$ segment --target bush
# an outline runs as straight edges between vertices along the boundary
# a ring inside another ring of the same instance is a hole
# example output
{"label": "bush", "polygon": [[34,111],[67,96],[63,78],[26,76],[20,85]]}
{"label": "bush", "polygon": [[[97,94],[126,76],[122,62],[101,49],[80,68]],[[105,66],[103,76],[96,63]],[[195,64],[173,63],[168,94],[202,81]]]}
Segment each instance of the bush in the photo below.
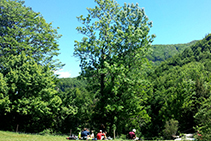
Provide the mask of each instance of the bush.
{"label": "bush", "polygon": [[39,132],[39,135],[52,135],[53,131],[52,129],[46,129],[41,132]]}
{"label": "bush", "polygon": [[127,139],[126,136],[128,135],[122,134],[121,133],[120,139],[126,140]]}
{"label": "bush", "polygon": [[167,139],[171,139],[174,134],[175,136],[178,129],[178,121],[173,119],[172,119],[168,121],[166,121],[165,128],[163,131],[164,137]]}

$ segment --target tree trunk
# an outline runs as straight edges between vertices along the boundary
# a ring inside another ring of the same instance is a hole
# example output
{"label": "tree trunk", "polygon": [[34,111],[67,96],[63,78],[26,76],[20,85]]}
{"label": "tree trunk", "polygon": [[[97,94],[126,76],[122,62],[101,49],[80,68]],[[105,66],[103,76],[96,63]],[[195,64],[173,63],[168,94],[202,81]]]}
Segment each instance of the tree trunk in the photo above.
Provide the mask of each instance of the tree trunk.
{"label": "tree trunk", "polygon": [[115,139],[115,128],[113,131],[113,139]]}
{"label": "tree trunk", "polygon": [[16,128],[16,132],[18,132],[18,130],[19,124],[17,124]]}

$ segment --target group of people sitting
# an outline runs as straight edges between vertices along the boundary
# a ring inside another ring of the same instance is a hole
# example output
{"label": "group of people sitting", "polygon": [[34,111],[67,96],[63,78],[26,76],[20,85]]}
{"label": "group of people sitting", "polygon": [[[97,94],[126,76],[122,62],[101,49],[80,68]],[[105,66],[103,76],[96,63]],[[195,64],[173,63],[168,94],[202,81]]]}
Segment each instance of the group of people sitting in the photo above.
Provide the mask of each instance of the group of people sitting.
{"label": "group of people sitting", "polygon": [[[98,132],[96,138],[95,138],[93,130],[91,134],[87,128],[84,128],[82,132],[79,133],[78,137],[71,137],[71,136],[66,139],[70,139],[68,140],[72,139],[76,139],[87,140],[109,140],[113,139],[109,137],[107,139],[106,134],[108,132],[100,130],[99,133]],[[140,138],[137,138],[135,134],[136,130],[137,129],[133,129],[130,133],[129,131],[128,138],[133,140],[137,140]]]}
{"label": "group of people sitting", "polygon": [[89,139],[94,140],[100,140],[107,139],[106,134],[108,132],[102,132],[102,130],[99,131],[99,133],[97,133],[96,139],[92,130],[92,134],[90,134],[90,133],[85,127],[84,129],[81,133],[81,139],[88,140],[86,139],[91,140]]}
{"label": "group of people sitting", "polygon": [[82,132],[79,133],[78,137],[74,137],[74,138],[72,136],[65,138],[67,139],[71,140],[69,139],[75,139],[88,140],[100,140],[107,139],[106,134],[108,132],[103,132],[102,130],[98,131],[100,132],[98,133],[97,134],[96,138],[95,138],[93,130],[91,134],[87,128],[84,128]]}

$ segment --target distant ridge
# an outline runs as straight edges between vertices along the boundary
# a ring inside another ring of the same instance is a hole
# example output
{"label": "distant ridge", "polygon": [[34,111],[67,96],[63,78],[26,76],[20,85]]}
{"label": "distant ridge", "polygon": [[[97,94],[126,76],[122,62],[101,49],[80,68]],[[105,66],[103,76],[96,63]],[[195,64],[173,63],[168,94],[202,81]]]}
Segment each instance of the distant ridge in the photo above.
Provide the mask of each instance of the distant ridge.
{"label": "distant ridge", "polygon": [[160,64],[155,71],[162,72],[166,71],[173,67],[177,66],[181,67],[187,64],[195,62],[203,63],[204,66],[206,70],[211,70],[211,49],[211,34],[207,34],[202,40],[199,40],[195,42],[191,42],[187,44],[184,45],[187,45],[183,47],[184,51],[181,52],[176,54],[172,57],[167,58],[166,60],[160,63]]}
{"label": "distant ridge", "polygon": [[188,43],[182,44],[169,44],[163,45],[165,44],[160,44],[152,45],[152,48],[153,50],[147,57],[149,60],[155,62],[153,63],[157,65],[159,64],[163,61],[168,59],[169,58],[170,58],[177,54],[181,53],[187,48],[193,45],[198,41],[196,40],[194,40]]}

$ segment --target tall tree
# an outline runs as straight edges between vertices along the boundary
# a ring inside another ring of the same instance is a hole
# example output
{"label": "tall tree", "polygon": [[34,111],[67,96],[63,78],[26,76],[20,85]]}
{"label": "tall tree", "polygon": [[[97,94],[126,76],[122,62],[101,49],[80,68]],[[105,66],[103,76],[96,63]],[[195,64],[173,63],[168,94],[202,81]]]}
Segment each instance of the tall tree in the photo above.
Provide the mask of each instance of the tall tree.
{"label": "tall tree", "polygon": [[2,62],[6,56],[7,57],[12,54],[15,55],[19,55],[23,50],[27,56],[32,56],[35,60],[37,62],[41,64],[46,64],[50,63],[53,68],[56,66],[62,66],[57,60],[53,60],[53,56],[57,56],[59,50],[57,40],[62,36],[58,34],[56,29],[53,28],[51,23],[49,24],[47,23],[40,13],[34,12],[31,8],[24,6],[24,1],[18,0],[1,0],[0,3],[0,47],[1,45],[0,54],[0,61]]}
{"label": "tall tree", "polygon": [[138,121],[138,125],[135,121],[131,126],[139,125],[143,120],[148,118],[147,114],[142,105],[143,99],[146,98],[144,90],[146,85],[145,76],[144,72],[147,67],[147,61],[145,57],[150,47],[155,35],[148,35],[152,22],[148,22],[148,18],[145,13],[143,8],[139,8],[138,4],[125,4],[121,7],[115,0],[94,0],[98,4],[93,8],[87,8],[89,14],[85,17],[82,15],[76,18],[84,25],[81,27],[77,27],[78,32],[82,33],[84,36],[81,41],[75,41],[75,50],[74,55],[80,58],[81,62],[80,65],[82,70],[81,75],[85,76],[88,80],[93,89],[92,90],[96,95],[96,107],[94,117],[95,121],[102,122],[110,127],[110,130],[117,127],[117,131],[121,131],[127,120],[134,121],[132,120]]}
{"label": "tall tree", "polygon": [[46,23],[45,19],[38,13],[34,12],[31,8],[24,6],[24,2],[20,0],[1,0],[0,3],[0,66],[0,107],[1,129],[14,130],[16,125],[20,125],[20,130],[26,132],[28,131],[33,132],[39,131],[57,124],[58,119],[62,116],[54,113],[60,113],[64,116],[75,112],[69,105],[66,107],[61,105],[62,103],[61,98],[57,96],[57,92],[55,89],[55,82],[56,78],[53,73],[53,70],[63,66],[59,61],[53,59],[53,56],[57,56],[59,50],[57,41],[60,37],[57,32],[57,29],[54,29],[51,24]]}

